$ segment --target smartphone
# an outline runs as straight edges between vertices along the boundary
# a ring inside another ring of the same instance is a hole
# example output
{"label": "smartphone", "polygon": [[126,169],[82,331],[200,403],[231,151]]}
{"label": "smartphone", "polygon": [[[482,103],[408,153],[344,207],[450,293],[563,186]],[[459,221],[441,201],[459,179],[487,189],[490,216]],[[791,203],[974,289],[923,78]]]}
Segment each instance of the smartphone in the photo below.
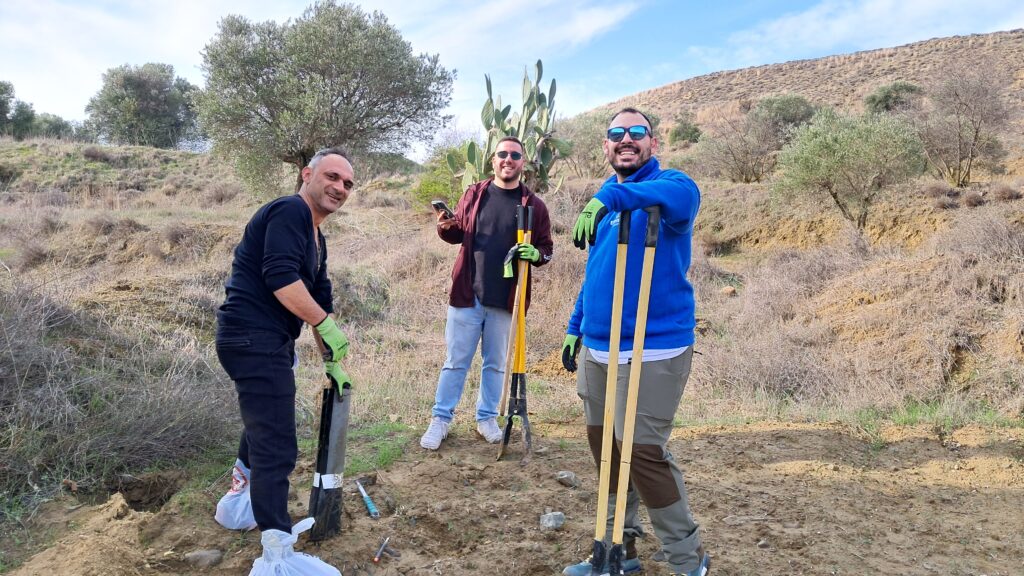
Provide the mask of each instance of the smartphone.
{"label": "smartphone", "polygon": [[441,200],[435,200],[430,202],[432,207],[436,212],[443,212],[446,218],[453,218],[454,214],[451,209],[447,206],[445,202]]}

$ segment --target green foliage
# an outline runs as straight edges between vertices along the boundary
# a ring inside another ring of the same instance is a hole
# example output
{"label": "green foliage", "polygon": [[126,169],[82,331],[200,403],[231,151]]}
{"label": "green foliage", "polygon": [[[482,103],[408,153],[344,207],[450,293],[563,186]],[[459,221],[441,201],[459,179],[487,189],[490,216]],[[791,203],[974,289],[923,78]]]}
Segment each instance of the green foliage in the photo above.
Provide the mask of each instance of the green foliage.
{"label": "green foliage", "polygon": [[33,129],[36,118],[35,112],[31,104],[19,100],[15,102],[14,108],[11,114],[9,122],[9,131],[14,139],[20,141],[33,135]]}
{"label": "green foliage", "polygon": [[234,160],[240,176],[265,193],[275,179],[260,181],[260,172],[276,172],[285,163],[295,166],[296,188],[301,182],[299,173],[320,147],[342,144],[354,153],[402,150],[409,142],[428,139],[445,119],[440,113],[448,105],[454,74],[440,66],[437,55],[413,55],[411,46],[381,12],[366,13],[356,6],[325,0],[306,8],[301,18],[278,25],[274,22],[255,23],[235,14],[221,20],[218,32],[203,51],[207,87],[200,99],[200,121],[218,149]]}
{"label": "green foliage", "polygon": [[590,111],[560,122],[559,131],[562,136],[573,144],[571,153],[564,157],[565,162],[569,169],[578,177],[590,179],[606,176],[609,172],[609,167],[601,145],[604,140],[609,121],[607,112],[602,111]]}
{"label": "green foliage", "polygon": [[731,181],[748,183],[761,181],[774,170],[778,153],[791,139],[794,130],[808,121],[814,115],[814,108],[804,97],[796,95],[781,95],[766,98],[753,105],[745,115],[739,118],[722,117],[714,136],[702,139],[702,150],[703,160],[709,168],[728,177]]}
{"label": "green foliage", "polygon": [[76,126],[70,122],[58,116],[47,113],[41,113],[36,116],[32,131],[34,135],[47,138],[71,140],[76,138]]}
{"label": "green foliage", "polygon": [[5,81],[0,81],[0,135],[5,134],[9,117],[13,107],[14,97],[14,88],[12,83]]}
{"label": "green foliage", "polygon": [[831,110],[822,110],[812,121],[795,132],[792,144],[783,150],[780,157],[782,176],[776,183],[775,191],[785,197],[803,194],[819,199],[831,198],[844,218],[855,224],[861,231],[865,226],[869,210],[879,192],[887,186],[904,181],[921,173],[923,166],[923,151],[921,143],[907,123],[899,118],[882,115],[846,116]]}
{"label": "green foliage", "polygon": [[196,119],[193,102],[198,88],[182,78],[175,78],[173,66],[159,63],[148,63],[141,66],[124,65],[109,69],[103,76],[103,85],[99,92],[93,96],[86,107],[86,111],[89,115],[89,123],[100,137],[112,143],[144,145],[162,148],[174,148],[184,141],[197,138]]}
{"label": "green foliage", "polygon": [[448,160],[450,156],[458,167],[466,164],[465,151],[465,145],[456,147],[442,148],[436,149],[425,164],[425,170],[413,192],[414,198],[419,206],[426,207],[431,200],[440,199],[445,200],[448,205],[454,209],[457,201],[461,195],[460,180],[454,176]]}
{"label": "green foliage", "polygon": [[701,131],[692,121],[689,117],[684,117],[679,119],[676,123],[670,130],[668,136],[669,143],[674,145],[686,142],[693,143],[697,143],[701,135]]}
{"label": "green foliage", "polygon": [[911,107],[916,96],[920,95],[922,90],[919,86],[905,81],[897,81],[878,88],[864,99],[866,110],[870,113],[886,113],[904,111]]}
{"label": "green foliage", "polygon": [[401,423],[380,422],[369,426],[352,429],[347,436],[349,444],[345,472],[349,477],[365,472],[388,468],[403,455],[405,447],[408,441],[410,429]]}
{"label": "green foliage", "polygon": [[512,105],[503,106],[500,95],[494,100],[489,74],[485,76],[488,97],[481,112],[481,118],[486,134],[485,146],[481,147],[471,140],[463,150],[465,163],[460,165],[455,154],[448,154],[448,162],[453,174],[462,179],[462,189],[466,188],[476,181],[488,178],[493,174],[492,157],[501,138],[511,136],[519,138],[524,145],[525,159],[523,179],[527,187],[536,192],[543,192],[548,189],[550,172],[558,160],[572,153],[572,144],[568,141],[554,137],[554,98],[556,91],[556,81],[552,79],[547,95],[540,88],[543,71],[542,61],[538,60],[535,66],[535,79],[531,80],[528,70],[524,72],[522,91],[522,108],[510,116]]}

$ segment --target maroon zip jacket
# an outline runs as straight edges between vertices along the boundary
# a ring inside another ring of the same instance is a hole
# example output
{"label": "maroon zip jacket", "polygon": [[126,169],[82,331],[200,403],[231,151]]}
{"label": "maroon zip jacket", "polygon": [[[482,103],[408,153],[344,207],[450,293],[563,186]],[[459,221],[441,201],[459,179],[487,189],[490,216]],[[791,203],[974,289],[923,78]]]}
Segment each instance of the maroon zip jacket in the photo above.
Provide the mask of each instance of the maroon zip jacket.
{"label": "maroon zip jacket", "polygon": [[[455,307],[470,307],[474,305],[475,296],[472,285],[473,279],[473,254],[476,225],[476,220],[481,201],[493,179],[490,179],[472,184],[464,193],[458,202],[455,211],[456,224],[447,230],[437,229],[439,237],[450,244],[461,244],[452,272],[452,284],[449,303]],[[546,206],[540,198],[521,183],[523,205],[533,207],[533,220],[532,243],[541,254],[541,259],[534,266],[546,264],[552,257],[553,244],[550,233],[550,220]],[[526,308],[529,308],[532,279],[532,273],[527,279]],[[513,308],[515,290],[510,290],[507,309],[510,313]]]}

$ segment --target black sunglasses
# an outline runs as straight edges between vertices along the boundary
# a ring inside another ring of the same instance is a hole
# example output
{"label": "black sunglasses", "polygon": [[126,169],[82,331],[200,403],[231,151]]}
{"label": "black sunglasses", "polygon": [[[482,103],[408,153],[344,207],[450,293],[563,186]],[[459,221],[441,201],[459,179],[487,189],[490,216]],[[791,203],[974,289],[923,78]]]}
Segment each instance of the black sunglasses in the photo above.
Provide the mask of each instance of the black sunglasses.
{"label": "black sunglasses", "polygon": [[639,141],[644,139],[650,134],[650,130],[647,126],[641,125],[636,125],[628,128],[620,127],[611,128],[607,130],[607,139],[613,142],[621,142],[627,133],[633,141]]}
{"label": "black sunglasses", "polygon": [[512,160],[517,161],[521,160],[523,156],[522,153],[513,151],[512,152],[506,151],[497,151],[496,156],[500,159],[505,159],[510,156]]}

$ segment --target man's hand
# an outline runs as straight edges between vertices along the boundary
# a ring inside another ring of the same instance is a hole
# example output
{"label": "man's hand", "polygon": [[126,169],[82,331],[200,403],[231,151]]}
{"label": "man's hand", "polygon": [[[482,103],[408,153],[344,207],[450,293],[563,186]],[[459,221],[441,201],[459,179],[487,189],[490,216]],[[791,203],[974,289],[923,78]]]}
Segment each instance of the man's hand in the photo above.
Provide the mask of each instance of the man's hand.
{"label": "man's hand", "polygon": [[539,261],[541,257],[539,250],[531,244],[527,243],[520,243],[517,247],[517,254],[520,259],[535,263]]}
{"label": "man's hand", "polygon": [[573,228],[573,245],[582,250],[586,249],[588,241],[592,243],[594,239],[598,222],[606,215],[608,211],[604,204],[595,197],[588,202],[580,214]]}
{"label": "man's hand", "polygon": [[326,349],[325,360],[333,362],[339,362],[347,355],[349,343],[347,338],[337,325],[333,319],[328,315],[325,319],[315,326]]}
{"label": "man's hand", "polygon": [[327,361],[324,363],[325,369],[325,373],[333,385],[337,387],[338,391],[341,392],[342,388],[346,386],[351,386],[351,379],[345,371],[341,369],[339,362]]}
{"label": "man's hand", "polygon": [[580,350],[579,341],[579,337],[571,334],[567,334],[564,340],[562,350],[562,360],[563,366],[568,372],[572,373],[577,370],[577,357]]}
{"label": "man's hand", "polygon": [[445,213],[442,211],[437,213],[437,226],[442,230],[446,231],[457,225],[457,221],[454,215],[451,217],[447,217]]}

